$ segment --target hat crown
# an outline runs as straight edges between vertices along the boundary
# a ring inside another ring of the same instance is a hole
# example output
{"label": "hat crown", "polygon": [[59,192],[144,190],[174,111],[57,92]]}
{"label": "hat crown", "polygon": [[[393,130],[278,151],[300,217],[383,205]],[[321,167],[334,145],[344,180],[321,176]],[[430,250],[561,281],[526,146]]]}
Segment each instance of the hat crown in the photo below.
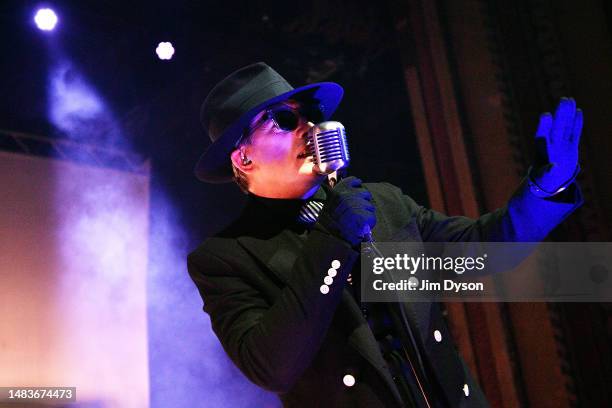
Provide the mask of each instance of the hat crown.
{"label": "hat crown", "polygon": [[200,116],[201,123],[213,142],[217,140],[229,126],[236,122],[244,113],[249,111],[254,107],[269,99],[295,89],[278,73],[262,61],[237,70],[218,83],[209,93],[202,105]]}

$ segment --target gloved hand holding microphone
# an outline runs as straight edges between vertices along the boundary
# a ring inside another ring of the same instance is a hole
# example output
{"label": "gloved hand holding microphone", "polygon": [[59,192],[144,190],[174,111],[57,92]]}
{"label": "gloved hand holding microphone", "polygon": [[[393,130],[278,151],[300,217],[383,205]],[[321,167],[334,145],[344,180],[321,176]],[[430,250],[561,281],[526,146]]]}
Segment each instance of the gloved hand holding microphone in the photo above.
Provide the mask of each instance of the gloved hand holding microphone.
{"label": "gloved hand holding microphone", "polygon": [[355,177],[348,177],[338,182],[333,188],[324,185],[328,196],[326,203],[321,212],[315,227],[340,238],[346,241],[353,247],[359,246],[367,237],[376,224],[375,208],[372,202],[372,194],[364,188],[363,189],[361,180]]}
{"label": "gloved hand holding microphone", "polygon": [[[375,208],[372,202],[372,194],[363,187],[361,180],[355,177],[348,177],[335,183],[333,187],[323,184],[327,194],[327,201],[320,214],[315,227],[343,239],[353,247],[357,247],[361,242],[371,239],[370,234],[371,230],[376,224]],[[315,163],[314,169],[317,173],[334,177],[337,171],[346,168],[349,162],[349,157],[344,126],[340,122],[329,121],[318,124],[310,129],[308,137],[311,150],[313,154]]]}

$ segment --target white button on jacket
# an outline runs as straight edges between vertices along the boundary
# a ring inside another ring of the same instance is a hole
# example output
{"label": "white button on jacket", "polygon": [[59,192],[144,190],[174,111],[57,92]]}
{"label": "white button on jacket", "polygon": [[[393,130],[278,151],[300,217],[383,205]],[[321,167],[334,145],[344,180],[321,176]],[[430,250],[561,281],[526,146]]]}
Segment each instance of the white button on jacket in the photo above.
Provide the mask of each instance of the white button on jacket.
{"label": "white button on jacket", "polygon": [[442,336],[440,331],[439,330],[435,330],[434,333],[434,337],[437,342],[441,342],[442,340]]}
{"label": "white button on jacket", "polygon": [[354,376],[350,374],[346,374],[343,378],[343,382],[345,386],[350,387],[354,386],[356,381]]}

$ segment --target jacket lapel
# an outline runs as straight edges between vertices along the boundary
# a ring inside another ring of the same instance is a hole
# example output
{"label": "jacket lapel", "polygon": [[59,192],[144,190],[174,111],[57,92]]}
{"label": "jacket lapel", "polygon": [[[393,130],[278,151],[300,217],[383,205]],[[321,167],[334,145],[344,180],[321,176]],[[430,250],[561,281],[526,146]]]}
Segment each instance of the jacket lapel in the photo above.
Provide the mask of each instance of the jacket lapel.
{"label": "jacket lapel", "polygon": [[284,284],[287,283],[292,266],[298,255],[298,244],[295,240],[300,239],[287,231],[285,230],[270,238],[263,239],[247,236],[237,238],[240,245],[255,258],[266,266],[269,271],[279,280]]}

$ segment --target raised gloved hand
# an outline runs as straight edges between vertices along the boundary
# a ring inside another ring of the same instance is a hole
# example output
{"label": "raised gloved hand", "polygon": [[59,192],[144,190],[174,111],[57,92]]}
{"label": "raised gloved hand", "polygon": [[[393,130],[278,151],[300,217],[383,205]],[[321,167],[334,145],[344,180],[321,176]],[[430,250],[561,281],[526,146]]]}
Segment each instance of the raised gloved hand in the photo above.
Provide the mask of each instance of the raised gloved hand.
{"label": "raised gloved hand", "polygon": [[536,137],[536,162],[529,172],[529,180],[531,191],[538,196],[547,197],[561,191],[573,182],[579,170],[578,157],[578,149],[583,123],[583,112],[577,108],[573,98],[562,98],[553,117],[549,112],[541,115]]}
{"label": "raised gloved hand", "polygon": [[372,202],[372,194],[364,188],[363,189],[361,180],[355,177],[347,177],[339,182],[332,188],[324,185],[327,196],[326,202],[320,214],[315,227],[340,238],[348,242],[351,246],[355,247],[363,241],[365,237],[376,224],[375,208]]}

